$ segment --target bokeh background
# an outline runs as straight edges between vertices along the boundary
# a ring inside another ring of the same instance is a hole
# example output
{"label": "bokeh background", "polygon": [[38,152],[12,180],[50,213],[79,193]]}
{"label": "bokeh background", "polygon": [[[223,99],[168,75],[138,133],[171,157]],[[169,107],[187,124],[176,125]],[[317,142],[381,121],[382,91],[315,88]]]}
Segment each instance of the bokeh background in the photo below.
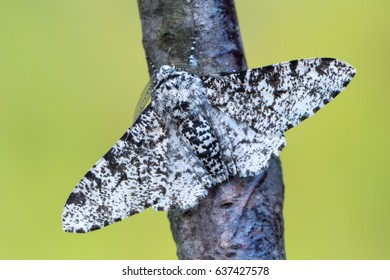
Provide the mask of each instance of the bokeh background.
{"label": "bokeh background", "polygon": [[[131,124],[136,103],[148,79],[136,0],[105,1],[101,0],[0,0],[0,185],[0,259],[176,259],[175,247],[165,213],[150,210],[99,231],[81,235],[64,233],[61,228],[61,215],[64,203],[75,185],[90,167],[109,149]],[[287,146],[281,155],[286,188],[284,213],[287,257],[291,259],[390,259],[390,240],[389,101],[390,2],[383,0],[343,0],[249,1],[237,0],[236,4],[247,61],[250,67],[257,67],[297,58],[323,56],[340,58],[356,67],[357,75],[344,93],[315,116],[287,133]]]}

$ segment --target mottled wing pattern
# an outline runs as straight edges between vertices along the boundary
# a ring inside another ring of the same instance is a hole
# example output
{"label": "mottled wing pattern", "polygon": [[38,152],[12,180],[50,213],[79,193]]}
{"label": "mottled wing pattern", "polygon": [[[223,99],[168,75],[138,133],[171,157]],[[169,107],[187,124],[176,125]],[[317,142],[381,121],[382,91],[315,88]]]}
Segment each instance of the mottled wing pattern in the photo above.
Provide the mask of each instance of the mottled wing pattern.
{"label": "mottled wing pattern", "polygon": [[315,59],[302,59],[232,74],[222,75],[218,77],[202,76],[206,91],[206,97],[214,110],[210,110],[210,118],[214,119],[214,127],[219,131],[221,144],[224,148],[225,161],[231,163],[229,170],[232,175],[237,175],[244,177],[257,174],[267,168],[270,157],[279,153],[285,145],[285,139],[284,132],[315,113],[346,87],[356,72],[349,64],[333,59],[323,58]]}
{"label": "mottled wing pattern", "polygon": [[200,162],[183,143],[175,128],[165,125],[155,113],[151,106],[148,106],[133,125],[123,136],[81,180],[70,195],[66,203],[62,218],[64,231],[81,233],[99,229],[112,223],[120,221],[127,217],[140,212],[150,206],[156,210],[165,210],[177,208],[186,209],[194,205],[207,194],[207,189],[211,187],[213,182],[209,175]]}
{"label": "mottled wing pattern", "polygon": [[227,167],[231,176],[237,175],[240,177],[254,176],[265,170],[268,166],[269,159],[271,158],[272,154],[278,155],[280,149],[285,146],[285,138],[283,134],[274,134],[260,133],[243,122],[238,121],[215,107],[210,106],[208,113],[209,118],[211,119],[218,135],[223,154],[223,160]]}
{"label": "mottled wing pattern", "polygon": [[168,151],[168,188],[166,188],[164,198],[158,203],[160,204],[152,207],[156,210],[181,209],[187,209],[197,204],[199,200],[206,196],[209,188],[214,184],[213,179],[204,167],[200,160],[195,156],[193,152],[188,146],[179,132],[176,127],[170,127],[170,141]]}
{"label": "mottled wing pattern", "polygon": [[147,108],[133,125],[124,135],[106,154],[81,180],[70,195],[66,203],[63,214],[63,230],[71,232],[84,232],[95,230],[121,220],[133,214],[141,212],[147,207],[157,203],[163,194],[167,183],[167,152],[168,144],[167,131],[151,109]]}
{"label": "mottled wing pattern", "polygon": [[210,103],[237,120],[246,123],[259,132],[273,135],[280,134],[311,116],[340,93],[348,84],[355,74],[354,68],[347,63],[330,58],[318,58],[314,59],[302,59],[249,70],[237,73],[223,75],[219,77],[202,77],[206,88],[206,95]]}

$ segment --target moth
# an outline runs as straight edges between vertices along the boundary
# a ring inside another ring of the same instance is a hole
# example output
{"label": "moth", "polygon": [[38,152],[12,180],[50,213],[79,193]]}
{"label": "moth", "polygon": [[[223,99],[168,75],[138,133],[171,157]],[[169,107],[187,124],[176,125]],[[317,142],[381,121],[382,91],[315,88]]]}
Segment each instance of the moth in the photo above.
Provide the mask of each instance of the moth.
{"label": "moth", "polygon": [[311,116],[340,93],[349,83],[355,74],[355,69],[347,63],[331,58],[315,58],[313,59],[302,59],[234,73],[210,75],[173,66],[162,66],[156,73],[150,85],[151,102],[120,139],[84,176],[69,196],[62,215],[63,229],[68,232],[82,233],[96,230],[140,212],[149,207],[157,210],[188,209],[197,205],[200,200],[206,196],[210,188],[227,180],[231,176],[247,177],[255,175],[265,170],[272,155],[278,155],[285,145],[285,132]]}

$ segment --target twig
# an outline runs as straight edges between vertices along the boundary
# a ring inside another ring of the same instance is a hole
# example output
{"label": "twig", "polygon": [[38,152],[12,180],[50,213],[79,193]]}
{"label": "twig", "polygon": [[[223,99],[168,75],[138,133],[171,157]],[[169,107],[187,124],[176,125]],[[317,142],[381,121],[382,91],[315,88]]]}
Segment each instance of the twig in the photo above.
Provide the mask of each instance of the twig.
{"label": "twig", "polygon": [[[206,198],[196,207],[184,213],[180,211],[169,211],[168,216],[171,223],[171,228],[177,247],[177,254],[180,259],[285,259],[282,210],[283,206],[284,189],[279,159],[273,158],[267,171],[254,177],[246,178],[232,178],[227,182],[212,188]],[[192,39],[197,41],[196,55],[202,69],[215,73],[220,72],[231,72],[247,69],[233,0],[190,0],[186,1],[180,0],[138,0],[143,32],[143,43],[147,56],[157,68],[165,64],[186,64],[190,53]]]}

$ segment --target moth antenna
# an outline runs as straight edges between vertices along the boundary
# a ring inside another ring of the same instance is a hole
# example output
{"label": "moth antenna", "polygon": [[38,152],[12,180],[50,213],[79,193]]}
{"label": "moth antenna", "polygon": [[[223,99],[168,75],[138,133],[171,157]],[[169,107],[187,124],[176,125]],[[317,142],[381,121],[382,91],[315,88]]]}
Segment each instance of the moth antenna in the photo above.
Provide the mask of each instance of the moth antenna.
{"label": "moth antenna", "polygon": [[188,66],[195,69],[200,66],[197,58],[196,57],[196,47],[197,41],[196,43],[196,38],[191,38],[191,43],[190,54],[188,58]]}
{"label": "moth antenna", "polygon": [[146,57],[147,63],[151,72],[151,74],[150,72],[151,76],[155,76],[156,72],[157,72],[155,64],[153,63],[150,57]]}

